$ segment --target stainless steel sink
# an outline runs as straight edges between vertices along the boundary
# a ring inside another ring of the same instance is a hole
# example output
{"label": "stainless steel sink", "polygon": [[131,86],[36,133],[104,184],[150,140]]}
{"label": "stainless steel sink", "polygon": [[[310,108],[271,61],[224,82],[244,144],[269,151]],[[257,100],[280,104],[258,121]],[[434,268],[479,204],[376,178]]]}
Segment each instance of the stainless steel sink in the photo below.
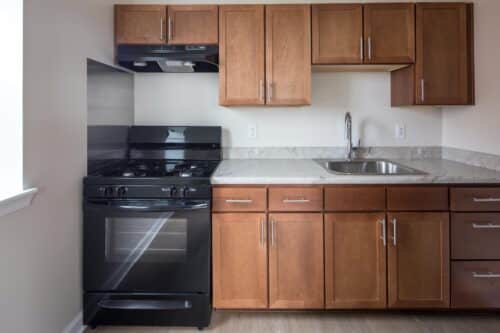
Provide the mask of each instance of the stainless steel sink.
{"label": "stainless steel sink", "polygon": [[422,175],[426,173],[410,168],[400,164],[386,160],[376,160],[364,159],[362,160],[342,160],[320,161],[321,164],[329,171],[337,174],[354,175]]}

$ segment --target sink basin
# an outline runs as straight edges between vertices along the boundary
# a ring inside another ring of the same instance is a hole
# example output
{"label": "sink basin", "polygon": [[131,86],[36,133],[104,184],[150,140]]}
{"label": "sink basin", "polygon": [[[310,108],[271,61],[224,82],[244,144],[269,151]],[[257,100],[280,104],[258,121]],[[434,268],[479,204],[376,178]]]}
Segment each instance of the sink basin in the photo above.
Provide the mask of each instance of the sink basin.
{"label": "sink basin", "polygon": [[370,160],[343,160],[323,161],[322,164],[328,171],[338,174],[355,175],[421,175],[426,173],[405,166],[397,163],[385,160]]}

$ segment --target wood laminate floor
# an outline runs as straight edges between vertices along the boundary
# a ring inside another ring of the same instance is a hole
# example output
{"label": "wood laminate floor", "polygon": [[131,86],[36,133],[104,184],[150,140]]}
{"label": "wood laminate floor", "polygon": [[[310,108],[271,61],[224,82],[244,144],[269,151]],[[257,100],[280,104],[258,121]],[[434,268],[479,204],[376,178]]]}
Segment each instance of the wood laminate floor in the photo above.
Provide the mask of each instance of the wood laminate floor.
{"label": "wood laminate floor", "polygon": [[[363,313],[245,313],[217,311],[213,314],[211,326],[201,332],[232,333],[300,333],[308,332],[329,333],[417,333],[423,332],[428,333],[500,333],[500,314],[411,314]],[[99,327],[95,330],[87,329],[87,333],[178,333],[199,332],[196,328],[140,327]]]}

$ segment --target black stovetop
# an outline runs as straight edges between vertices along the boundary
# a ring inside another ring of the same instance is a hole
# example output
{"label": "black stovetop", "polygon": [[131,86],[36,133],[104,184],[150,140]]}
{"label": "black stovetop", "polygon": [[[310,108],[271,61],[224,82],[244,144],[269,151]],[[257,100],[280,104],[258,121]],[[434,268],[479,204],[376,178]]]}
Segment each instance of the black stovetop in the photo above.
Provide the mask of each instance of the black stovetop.
{"label": "black stovetop", "polygon": [[134,178],[149,177],[147,178],[170,177],[189,178],[210,177],[219,162],[217,161],[178,161],[146,160],[132,160],[127,162],[102,169],[90,175],[94,177],[105,177]]}

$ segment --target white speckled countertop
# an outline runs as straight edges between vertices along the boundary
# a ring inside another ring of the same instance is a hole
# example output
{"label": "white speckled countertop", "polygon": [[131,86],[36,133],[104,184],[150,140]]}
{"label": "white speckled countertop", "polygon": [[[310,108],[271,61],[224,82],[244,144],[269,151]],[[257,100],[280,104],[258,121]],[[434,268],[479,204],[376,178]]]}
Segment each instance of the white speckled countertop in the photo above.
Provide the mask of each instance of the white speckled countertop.
{"label": "white speckled countertop", "polygon": [[328,171],[316,161],[311,159],[232,159],[234,160],[223,160],[211,178],[213,184],[338,184],[449,184],[468,184],[472,183],[483,184],[500,184],[500,172],[442,159],[400,160],[391,160],[426,173],[425,175],[375,176],[343,175],[335,174]]}

